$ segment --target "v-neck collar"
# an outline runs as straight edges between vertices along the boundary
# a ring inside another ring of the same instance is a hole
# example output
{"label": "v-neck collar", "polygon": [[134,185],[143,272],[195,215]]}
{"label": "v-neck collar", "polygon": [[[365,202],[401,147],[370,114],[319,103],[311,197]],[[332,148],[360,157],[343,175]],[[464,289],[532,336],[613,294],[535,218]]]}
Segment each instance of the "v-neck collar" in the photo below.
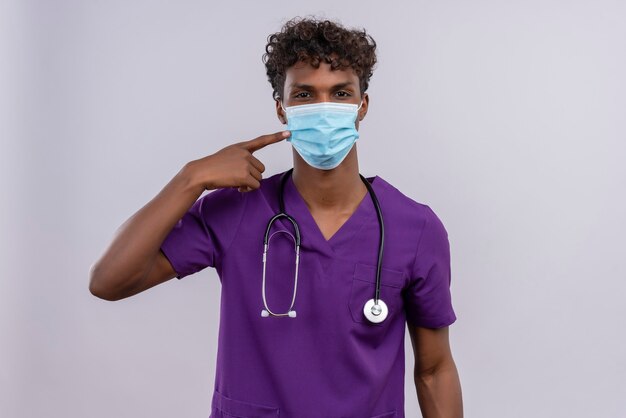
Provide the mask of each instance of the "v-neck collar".
{"label": "v-neck collar", "polygon": [[[367,192],[353,213],[327,241],[312,215],[304,199],[297,189],[293,181],[293,177],[290,174],[285,185],[284,195],[285,203],[285,211],[294,217],[300,225],[301,238],[303,247],[315,248],[329,256],[334,256],[341,248],[345,248],[354,235],[370,220],[376,222],[376,212],[369,192]],[[375,193],[377,193],[378,182],[376,181],[378,176],[365,178],[370,182]]]}

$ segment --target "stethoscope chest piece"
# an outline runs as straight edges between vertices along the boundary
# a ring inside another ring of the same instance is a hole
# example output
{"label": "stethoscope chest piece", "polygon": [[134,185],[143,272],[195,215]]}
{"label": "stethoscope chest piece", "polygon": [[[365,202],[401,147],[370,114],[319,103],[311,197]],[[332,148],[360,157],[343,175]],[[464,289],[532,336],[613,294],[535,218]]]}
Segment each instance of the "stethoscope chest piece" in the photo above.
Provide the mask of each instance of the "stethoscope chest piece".
{"label": "stethoscope chest piece", "polygon": [[375,304],[374,297],[365,303],[363,310],[364,315],[370,322],[375,323],[379,323],[385,320],[388,314],[388,307],[382,299],[378,299],[378,304]]}

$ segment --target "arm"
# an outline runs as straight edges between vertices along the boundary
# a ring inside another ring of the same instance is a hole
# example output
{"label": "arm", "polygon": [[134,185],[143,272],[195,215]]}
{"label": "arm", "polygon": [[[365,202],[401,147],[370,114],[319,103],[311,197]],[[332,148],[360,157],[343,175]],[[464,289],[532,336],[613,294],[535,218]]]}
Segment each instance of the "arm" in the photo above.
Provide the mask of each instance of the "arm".
{"label": "arm", "polygon": [[189,165],[184,166],[168,184],[150,201],[122,224],[117,230],[112,241],[102,256],[91,266],[89,289],[92,294],[102,299],[113,301],[128,297],[175,277],[176,273],[171,265],[159,248],[169,231],[197,199],[204,189],[195,183]]}
{"label": "arm", "polygon": [[414,379],[421,412],[424,418],[463,418],[462,394],[459,377],[451,352],[449,344],[449,334],[448,327],[435,329],[413,326],[409,324],[408,328],[415,357]]}
{"label": "arm", "polygon": [[111,301],[122,299],[136,294],[176,276],[174,269],[160,249],[161,245],[168,234],[204,191],[228,187],[238,187],[240,192],[245,192],[259,188],[265,166],[251,154],[264,146],[284,140],[288,135],[283,132],[278,132],[228,146],[214,154],[187,163],[158,194],[119,227],[105,252],[91,267],[89,289],[94,296]]}

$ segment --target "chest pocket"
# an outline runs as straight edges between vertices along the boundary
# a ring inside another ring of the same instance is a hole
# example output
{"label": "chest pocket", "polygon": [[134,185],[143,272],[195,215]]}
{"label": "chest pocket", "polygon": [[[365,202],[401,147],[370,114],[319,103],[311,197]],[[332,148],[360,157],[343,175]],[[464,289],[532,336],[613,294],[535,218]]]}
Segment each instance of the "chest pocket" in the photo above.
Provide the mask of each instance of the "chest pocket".
{"label": "chest pocket", "polygon": [[402,290],[405,284],[406,280],[405,274],[401,271],[394,270],[385,268],[381,268],[381,275],[380,298],[384,301],[388,308],[389,312],[387,317],[382,323],[371,323],[365,316],[363,312],[363,308],[366,302],[374,297],[376,286],[376,266],[372,266],[360,263],[356,263],[354,271],[349,301],[349,307],[353,321],[360,323],[366,323],[373,326],[383,326],[403,310]]}
{"label": "chest pocket", "polygon": [[234,399],[225,396],[215,389],[214,391],[212,403],[212,412],[209,418],[278,418],[280,414],[279,408],[274,406],[255,404]]}

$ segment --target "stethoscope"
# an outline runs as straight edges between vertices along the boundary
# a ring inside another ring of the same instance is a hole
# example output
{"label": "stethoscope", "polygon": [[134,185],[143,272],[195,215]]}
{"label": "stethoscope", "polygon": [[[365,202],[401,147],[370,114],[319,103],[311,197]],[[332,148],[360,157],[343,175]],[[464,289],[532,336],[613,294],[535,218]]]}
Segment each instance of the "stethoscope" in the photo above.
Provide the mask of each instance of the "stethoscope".
{"label": "stethoscope", "polygon": [[[276,214],[269,220],[264,238],[262,285],[262,297],[265,308],[261,312],[261,317],[276,316],[287,316],[292,318],[296,318],[296,312],[293,308],[295,302],[297,287],[299,261],[301,238],[299,228],[296,220],[285,211],[284,198],[284,189],[286,181],[293,170],[293,168],[282,174],[279,192],[280,213]],[[295,247],[295,273],[293,293],[291,304],[287,312],[283,313],[275,313],[270,310],[267,304],[265,287],[266,275],[266,266],[267,254],[271,238],[278,233],[286,233],[293,239]],[[385,320],[388,314],[388,309],[386,304],[380,297],[380,277],[382,261],[384,241],[384,227],[381,209],[377,198],[370,184],[364,176],[358,174],[366,186],[376,209],[379,226],[379,239],[378,256],[376,274],[376,283],[375,296],[364,304],[363,313],[368,320],[373,323],[379,323]],[[276,231],[270,235],[270,230],[274,222],[281,218],[286,218],[293,225],[295,236],[287,231],[282,230]]]}

